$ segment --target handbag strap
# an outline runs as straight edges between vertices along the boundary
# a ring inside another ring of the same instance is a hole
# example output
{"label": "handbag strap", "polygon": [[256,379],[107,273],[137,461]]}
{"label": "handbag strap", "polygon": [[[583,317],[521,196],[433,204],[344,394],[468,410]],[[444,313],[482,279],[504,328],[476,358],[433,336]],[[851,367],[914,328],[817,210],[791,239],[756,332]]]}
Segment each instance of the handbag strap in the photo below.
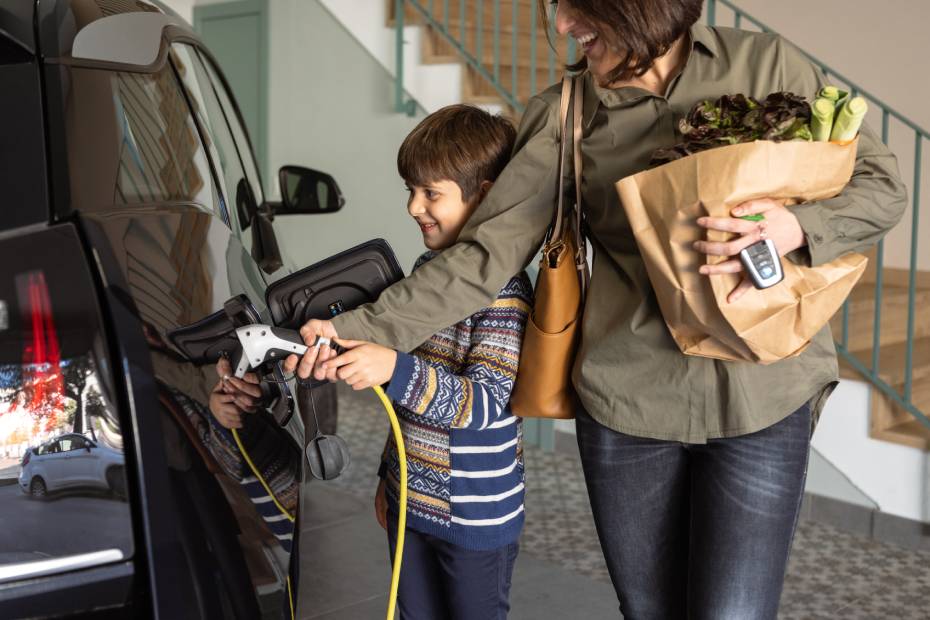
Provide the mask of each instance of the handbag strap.
{"label": "handbag strap", "polygon": [[563,76],[560,102],[560,122],[558,131],[559,141],[558,155],[559,159],[558,188],[557,207],[555,217],[547,238],[547,242],[551,240],[560,240],[564,218],[564,171],[565,163],[564,150],[568,133],[567,128],[568,112],[573,84],[573,78],[569,76]]}
{"label": "handbag strap", "polygon": [[582,174],[582,161],[581,152],[583,105],[583,75],[563,77],[560,104],[559,147],[558,151],[559,165],[558,193],[556,214],[546,239],[547,248],[549,243],[560,244],[562,237],[562,227],[566,221],[564,206],[565,150],[569,134],[568,113],[570,106],[572,111],[571,127],[572,151],[572,162],[574,175],[575,195],[572,218],[573,228],[572,233],[574,238],[576,251],[574,258],[580,284],[582,301],[584,300],[589,278],[586,257],[586,245],[582,230],[583,221],[581,184]]}
{"label": "handbag strap", "polygon": [[573,160],[575,191],[574,219],[575,223],[574,231],[576,252],[575,262],[580,284],[582,303],[585,299],[589,278],[586,255],[586,244],[582,228],[583,223],[582,206],[582,190],[581,186],[582,174],[582,161],[581,150],[583,106],[583,77],[580,75],[575,77],[575,82],[573,108]]}

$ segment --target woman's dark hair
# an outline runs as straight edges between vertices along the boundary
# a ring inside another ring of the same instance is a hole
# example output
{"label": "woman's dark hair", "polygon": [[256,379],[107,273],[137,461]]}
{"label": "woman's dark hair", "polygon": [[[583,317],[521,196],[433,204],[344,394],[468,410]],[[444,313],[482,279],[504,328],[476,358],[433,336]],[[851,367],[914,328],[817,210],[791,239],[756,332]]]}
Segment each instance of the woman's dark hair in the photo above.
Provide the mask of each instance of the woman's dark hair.
{"label": "woman's dark hair", "polygon": [[481,185],[484,181],[494,181],[509,161],[516,134],[513,124],[505,118],[493,115],[479,108],[464,104],[458,104],[445,107],[429,115],[406,137],[398,152],[397,165],[399,174],[409,185],[424,186],[437,181],[452,180],[459,186],[464,201],[471,201],[479,192]]}
{"label": "woman's dark hair", "polygon": [[[605,83],[631,79],[645,73],[657,58],[665,54],[676,40],[684,34],[701,16],[703,0],[559,0],[567,3],[576,12],[596,27],[605,44],[619,55],[621,61],[605,77]],[[550,0],[538,0],[539,13],[548,34],[550,25],[549,8],[555,3]],[[586,58],[582,57],[580,61],[567,67],[573,71],[581,71],[587,67]]]}

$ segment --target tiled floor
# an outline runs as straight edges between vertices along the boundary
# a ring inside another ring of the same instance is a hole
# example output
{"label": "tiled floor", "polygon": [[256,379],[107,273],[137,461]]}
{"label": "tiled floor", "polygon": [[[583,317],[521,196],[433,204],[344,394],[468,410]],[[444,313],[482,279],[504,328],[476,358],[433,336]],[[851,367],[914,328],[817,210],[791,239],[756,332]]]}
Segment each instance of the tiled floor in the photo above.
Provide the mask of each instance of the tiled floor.
{"label": "tiled floor", "polygon": [[[350,443],[353,461],[349,470],[335,482],[309,484],[305,509],[313,528],[304,531],[302,543],[301,618],[335,619],[382,618],[389,571],[385,539],[372,514],[372,499],[379,457],[388,429],[387,421],[373,393],[340,390],[339,434]],[[527,518],[514,580],[511,618],[618,618],[616,601],[597,540],[577,456],[526,449],[527,492]],[[779,616],[786,619],[930,619],[930,554],[863,539],[822,523],[802,520],[795,540]]]}

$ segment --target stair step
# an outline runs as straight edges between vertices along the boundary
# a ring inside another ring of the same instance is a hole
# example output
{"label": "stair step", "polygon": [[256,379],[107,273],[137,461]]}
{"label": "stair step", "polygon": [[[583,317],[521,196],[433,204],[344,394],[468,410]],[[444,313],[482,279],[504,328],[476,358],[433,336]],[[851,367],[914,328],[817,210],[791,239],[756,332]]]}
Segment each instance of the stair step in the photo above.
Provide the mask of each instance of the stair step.
{"label": "stair step", "polygon": [[[426,27],[424,40],[429,45],[424,45],[422,62],[435,63],[440,59],[453,58],[457,61],[462,61],[457,48],[439,31],[431,27]],[[480,58],[484,66],[493,67],[494,60],[493,36],[485,31],[482,43],[482,53],[478,54],[474,28],[469,26],[466,30],[463,44],[458,28],[451,29],[451,34],[456,44],[462,44],[466,52],[475,58]],[[567,56],[567,42],[563,37],[555,41],[552,48],[543,35],[538,35],[536,43],[536,68],[544,68],[548,66],[551,54],[553,63],[557,68]],[[532,40],[528,33],[518,34],[517,58],[517,67],[528,67],[532,65],[531,46]],[[500,35],[500,65],[510,67],[513,63],[512,46],[513,42],[510,33]]]}
{"label": "stair step", "polygon": [[[419,4],[427,10],[438,23],[444,23],[446,13],[445,8],[448,3],[449,25],[458,24],[463,13],[461,11],[463,3],[459,0],[419,0]],[[537,3],[533,0],[516,0],[518,4],[518,28],[530,29],[530,19],[537,19]],[[471,24],[478,21],[478,0],[464,0],[464,15],[466,23]],[[492,0],[482,0],[482,21],[487,28],[493,29],[494,19],[494,6]],[[405,24],[417,24],[425,22],[420,12],[409,3],[405,3],[405,9],[404,18]],[[512,16],[513,1],[500,5],[500,24],[509,28],[513,21]],[[394,26],[394,15],[395,1],[388,0],[388,26]],[[538,25],[537,31],[543,28]]]}
{"label": "stair step", "polygon": [[[856,286],[850,295],[848,342],[847,348],[851,350],[861,350],[872,347],[875,308],[874,302],[876,290],[873,283],[865,282]],[[908,289],[904,287],[884,285],[882,291],[881,324],[881,346],[905,342],[907,335],[908,301]],[[914,338],[930,337],[930,312],[917,311],[915,316]],[[915,295],[915,309],[930,307],[930,290],[918,289]],[[839,341],[842,337],[842,310],[831,319],[831,326],[835,338]]]}
{"label": "stair step", "polygon": [[[930,451],[930,430],[895,401],[877,388],[873,388],[871,392],[870,415],[870,437],[881,440]],[[911,402],[919,411],[930,414],[930,338],[915,339],[913,352]],[[879,358],[879,377],[903,396],[905,377],[905,356],[906,348],[904,343],[881,346]],[[865,379],[846,362],[844,358],[840,357],[840,377],[859,380]],[[871,367],[871,349],[851,352],[867,367]]]}
{"label": "stair step", "polygon": [[[873,390],[871,401],[870,428],[870,437],[921,449],[930,452],[930,429],[901,407],[893,400],[878,390]],[[911,401],[917,409],[926,414],[930,414],[930,381],[924,379],[913,384]]]}
{"label": "stair step", "polygon": [[[906,343],[901,342],[881,346],[879,354],[879,377],[892,386],[903,388],[905,377]],[[912,382],[930,380],[930,337],[915,338],[912,360]],[[871,348],[850,351],[858,360],[868,368],[871,368],[872,352]],[[857,373],[853,375],[847,375],[851,378],[862,376]]]}
{"label": "stair step", "polygon": [[[455,41],[464,46],[465,50],[488,66],[493,66],[494,58],[493,30],[484,29],[482,32],[481,53],[477,51],[477,29],[471,24],[466,25],[463,40],[458,24],[450,24],[449,33]],[[568,51],[568,43],[566,38],[560,37],[554,40],[554,53],[544,33],[537,31],[535,43],[536,66],[547,66],[551,54],[556,65],[564,64]],[[517,30],[517,66],[531,67],[533,38],[528,30]],[[511,29],[502,29],[499,40],[499,58],[502,65],[510,66],[513,62],[513,54],[514,44]],[[441,33],[432,28],[427,29],[434,41],[431,52],[444,57],[457,53],[453,47]]]}
{"label": "stair step", "polygon": [[[463,97],[496,98],[499,103],[502,99],[490,81],[486,80],[470,67],[463,73]],[[551,83],[547,72],[537,72],[535,86],[536,93],[530,93],[530,75],[527,69],[519,69],[517,80],[516,99],[521,102],[525,102],[533,95],[545,89],[560,78],[561,73],[557,71],[554,79]],[[505,90],[510,91],[511,76],[509,71],[505,73],[501,71],[501,77]]]}

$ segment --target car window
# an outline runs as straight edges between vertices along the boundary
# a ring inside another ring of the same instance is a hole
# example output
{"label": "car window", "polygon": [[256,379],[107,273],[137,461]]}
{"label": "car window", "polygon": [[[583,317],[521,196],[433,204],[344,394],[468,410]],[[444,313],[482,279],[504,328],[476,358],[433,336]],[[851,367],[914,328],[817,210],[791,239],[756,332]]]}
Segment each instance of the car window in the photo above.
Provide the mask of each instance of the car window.
{"label": "car window", "polygon": [[198,52],[199,57],[209,76],[215,92],[219,99],[225,117],[232,131],[234,139],[246,172],[247,177],[259,204],[265,202],[261,182],[261,177],[247,133],[231,97],[212,62],[204,53]]}
{"label": "car window", "polygon": [[[188,94],[198,119],[207,135],[204,139],[209,143],[218,168],[226,204],[232,206],[239,231],[248,228],[261,200],[261,194],[249,180],[231,131],[205,69],[192,47],[188,45],[177,44],[172,47],[172,61]],[[251,247],[251,235],[242,235],[242,241],[247,250]]]}
{"label": "car window", "polygon": [[73,91],[68,102],[69,109],[67,129],[73,205],[75,209],[91,211],[110,209],[115,205],[146,205],[170,202],[196,205],[226,220],[225,208],[219,197],[209,161],[187,102],[171,67],[167,66],[155,73],[148,74],[72,68]]}
{"label": "car window", "polygon": [[[0,552],[0,588],[11,581],[106,561],[130,559],[134,553],[132,519],[127,499],[127,483],[120,418],[108,359],[109,351],[93,280],[80,242],[70,226],[56,227],[0,240],[0,261],[5,267],[0,278],[0,303],[7,307],[0,344],[0,517],[5,541]],[[88,444],[85,435],[110,448],[81,459],[56,457],[74,456]],[[55,248],[43,253],[35,248]]]}

